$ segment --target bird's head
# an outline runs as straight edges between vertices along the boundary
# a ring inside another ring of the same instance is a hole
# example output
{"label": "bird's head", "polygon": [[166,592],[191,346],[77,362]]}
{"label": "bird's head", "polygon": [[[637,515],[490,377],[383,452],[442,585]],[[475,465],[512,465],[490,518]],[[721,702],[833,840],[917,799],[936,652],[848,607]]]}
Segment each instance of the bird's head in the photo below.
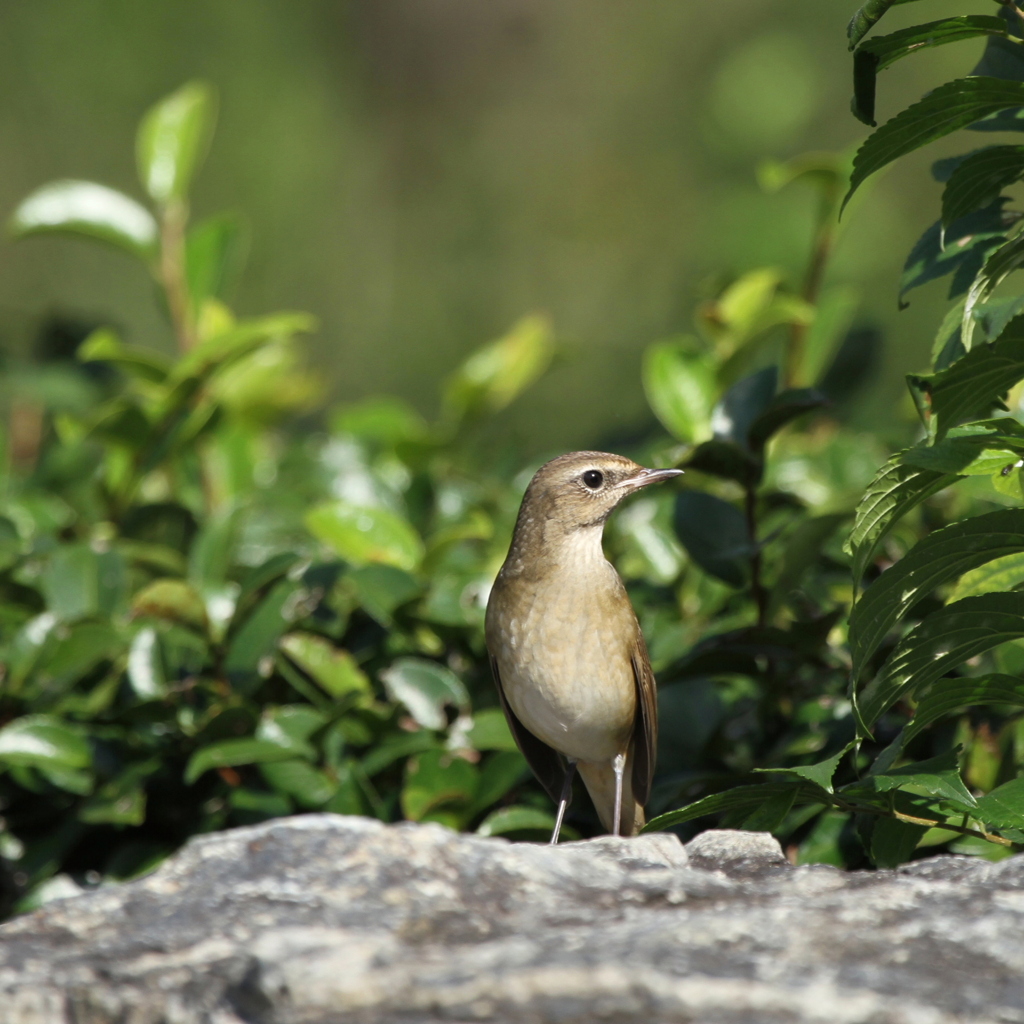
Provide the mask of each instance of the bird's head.
{"label": "bird's head", "polygon": [[682,471],[677,469],[647,469],[625,457],[608,453],[584,451],[569,453],[553,459],[540,468],[531,480],[524,497],[517,528],[535,526],[554,521],[567,532],[586,527],[600,526],[624,498],[649,485],[680,475]]}

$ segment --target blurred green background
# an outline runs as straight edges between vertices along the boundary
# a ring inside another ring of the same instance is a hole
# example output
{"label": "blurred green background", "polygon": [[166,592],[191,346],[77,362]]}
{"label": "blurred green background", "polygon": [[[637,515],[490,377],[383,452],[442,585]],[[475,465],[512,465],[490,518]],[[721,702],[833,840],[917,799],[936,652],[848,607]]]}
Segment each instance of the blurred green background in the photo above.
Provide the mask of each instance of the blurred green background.
{"label": "blurred green background", "polygon": [[[855,4],[826,0],[750,0],[741,6],[664,0],[301,0],[149,0],[38,0],[0,6],[0,211],[5,217],[25,194],[56,177],[90,178],[139,195],[127,140],[147,106],[191,77],[207,78],[221,93],[220,121],[214,148],[194,190],[197,217],[225,207],[246,211],[253,232],[249,264],[234,304],[243,316],[279,307],[312,310],[321,320],[313,355],[339,398],[394,391],[431,413],[438,382],[476,345],[500,334],[527,311],[548,311],[564,348],[560,365],[508,412],[502,426],[534,453],[590,445],[630,432],[648,419],[640,384],[639,353],[651,340],[687,329],[708,277],[768,264],[795,271],[805,258],[814,198],[797,187],[769,197],[759,190],[754,172],[760,159],[853,145],[867,132],[848,112],[851,66],[841,31]],[[922,165],[964,145],[952,142],[906,160],[874,184],[873,201],[851,209],[830,280],[855,285],[863,294],[859,321],[883,326],[886,369],[855,417],[901,434],[912,428],[901,375],[922,368],[941,313],[939,284],[919,291],[907,312],[896,311],[897,274],[912,243],[933,218],[940,186],[923,184]],[[55,313],[101,322],[115,315],[127,341],[171,349],[171,336],[144,270],[118,253],[59,238],[0,244],[0,346],[23,355],[45,316]],[[881,76],[879,117],[889,117],[929,88],[971,69],[979,41],[924,52]],[[889,13],[887,32],[915,20],[910,5]],[[928,18],[963,12],[963,4],[932,0]]]}

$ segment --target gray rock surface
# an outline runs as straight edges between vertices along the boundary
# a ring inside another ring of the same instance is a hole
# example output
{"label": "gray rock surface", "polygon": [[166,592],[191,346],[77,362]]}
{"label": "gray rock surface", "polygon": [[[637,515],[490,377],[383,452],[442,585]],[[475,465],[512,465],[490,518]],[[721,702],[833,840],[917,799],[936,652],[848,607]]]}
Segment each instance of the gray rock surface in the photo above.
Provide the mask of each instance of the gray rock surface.
{"label": "gray rock surface", "polygon": [[198,838],[152,876],[60,900],[0,928],[0,1023],[5,1024],[327,1024],[331,1022],[691,1022],[695,1024],[977,1024],[1024,1021],[1024,856],[995,863],[949,856],[894,871],[846,873],[825,866],[791,868],[770,836],[739,832],[706,832],[684,848],[673,835],[594,840],[551,848],[454,834],[438,826],[385,825],[359,818],[313,814]]}

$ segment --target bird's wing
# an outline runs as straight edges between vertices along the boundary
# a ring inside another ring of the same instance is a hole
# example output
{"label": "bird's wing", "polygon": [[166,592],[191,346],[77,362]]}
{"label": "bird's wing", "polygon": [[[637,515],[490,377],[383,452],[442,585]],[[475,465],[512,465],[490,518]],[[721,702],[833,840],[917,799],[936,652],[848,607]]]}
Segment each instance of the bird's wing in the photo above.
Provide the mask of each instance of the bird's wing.
{"label": "bird's wing", "polygon": [[530,732],[518,719],[507,702],[503,689],[496,659],[492,656],[490,660],[494,681],[502,708],[513,736],[518,746],[538,780],[555,803],[559,803],[566,770],[557,752]]}
{"label": "bird's wing", "polygon": [[637,624],[631,659],[636,687],[637,709],[634,724],[633,740],[632,789],[635,800],[641,807],[645,805],[649,797],[654,773],[657,749],[658,715],[656,686],[645,642],[641,630]]}

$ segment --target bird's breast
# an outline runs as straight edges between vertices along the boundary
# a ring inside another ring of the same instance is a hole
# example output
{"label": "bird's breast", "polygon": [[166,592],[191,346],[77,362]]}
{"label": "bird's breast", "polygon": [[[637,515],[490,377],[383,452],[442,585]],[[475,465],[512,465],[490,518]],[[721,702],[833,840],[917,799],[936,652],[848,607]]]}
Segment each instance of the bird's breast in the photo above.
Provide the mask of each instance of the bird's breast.
{"label": "bird's breast", "polygon": [[499,576],[487,608],[487,645],[497,663],[506,700],[523,725],[546,743],[566,756],[585,761],[607,761],[624,751],[632,731],[636,698],[631,656],[638,626],[620,580],[612,567],[602,557],[600,565],[591,565],[578,572],[553,572],[542,578],[504,580]]}

